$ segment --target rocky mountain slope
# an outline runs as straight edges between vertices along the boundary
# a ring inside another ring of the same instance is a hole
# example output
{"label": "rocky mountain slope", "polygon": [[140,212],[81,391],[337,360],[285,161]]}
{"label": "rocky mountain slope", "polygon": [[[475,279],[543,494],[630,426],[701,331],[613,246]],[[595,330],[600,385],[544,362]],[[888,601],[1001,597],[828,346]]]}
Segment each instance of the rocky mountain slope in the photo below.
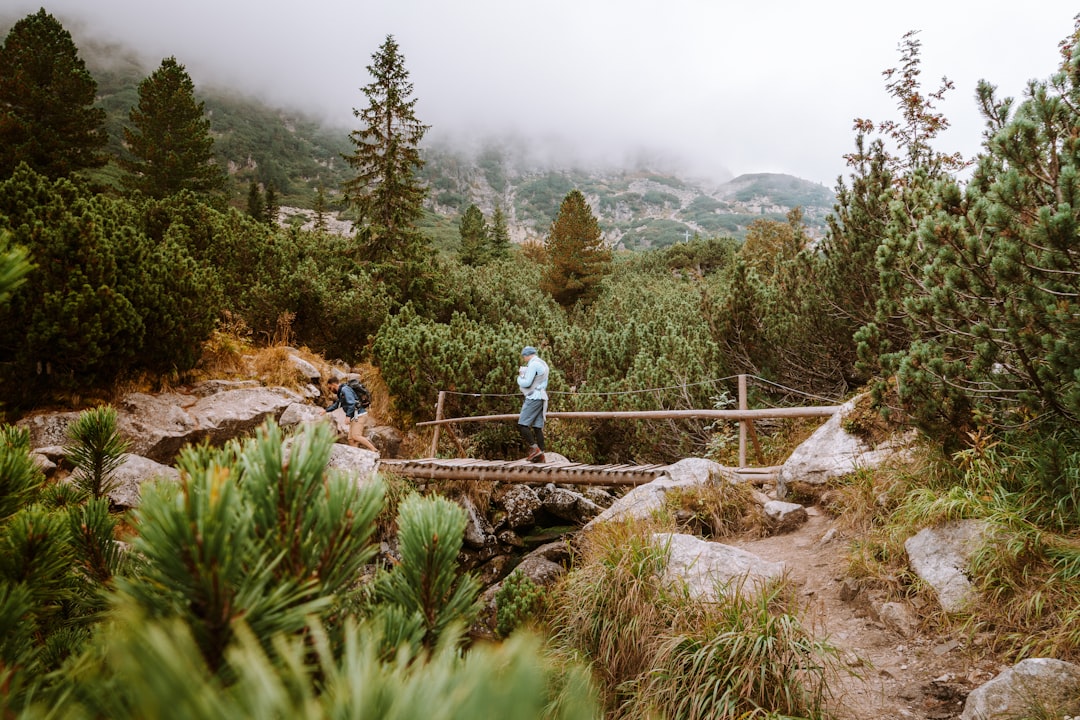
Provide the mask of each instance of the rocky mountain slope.
{"label": "rocky mountain slope", "polygon": [[[564,154],[557,160],[547,157],[535,139],[506,137],[425,145],[422,176],[430,189],[423,229],[442,250],[453,250],[458,244],[457,220],[470,204],[476,204],[489,218],[497,205],[502,209],[514,241],[543,240],[565,194],[574,189],[582,191],[599,220],[606,239],[616,248],[635,249],[662,247],[698,235],[743,237],[750,223],[761,218],[783,221],[791,208],[800,207],[810,235],[821,235],[835,196],[827,187],[784,174],[746,174],[725,182],[690,178],[671,168],[641,164],[636,167],[584,167]],[[303,113],[270,106],[236,88],[206,87],[195,77],[197,99],[205,103],[219,160],[232,178],[231,203],[245,209],[250,181],[273,187],[281,205],[295,208],[289,221],[303,225],[321,187],[331,212],[350,219],[339,188],[352,172],[341,156],[352,151],[347,128],[333,127]],[[147,60],[122,44],[102,42],[74,27],[71,34],[98,85],[98,105],[106,110],[111,154],[123,153],[122,139],[130,108],[138,102],[137,84],[157,67],[157,61]],[[116,184],[120,171],[112,163],[94,179],[106,184]]]}

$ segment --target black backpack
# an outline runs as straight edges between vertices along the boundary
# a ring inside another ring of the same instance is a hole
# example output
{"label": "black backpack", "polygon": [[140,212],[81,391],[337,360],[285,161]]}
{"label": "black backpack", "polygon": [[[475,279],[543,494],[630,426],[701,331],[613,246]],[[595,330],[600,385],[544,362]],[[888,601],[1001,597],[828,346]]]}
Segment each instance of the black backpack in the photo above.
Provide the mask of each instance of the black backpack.
{"label": "black backpack", "polygon": [[346,384],[355,392],[360,406],[366,410],[371,404],[371,395],[367,388],[362,383],[359,379],[353,378],[348,380]]}

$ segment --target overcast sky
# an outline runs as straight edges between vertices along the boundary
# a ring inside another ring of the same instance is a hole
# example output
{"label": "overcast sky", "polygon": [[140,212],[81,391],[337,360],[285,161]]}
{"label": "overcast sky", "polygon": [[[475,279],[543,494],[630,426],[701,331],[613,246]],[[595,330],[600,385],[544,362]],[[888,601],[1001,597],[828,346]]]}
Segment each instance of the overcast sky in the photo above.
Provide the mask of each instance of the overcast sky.
{"label": "overcast sky", "polygon": [[[151,69],[170,54],[186,66],[196,85],[236,87],[279,105],[307,110],[346,128],[356,127],[351,109],[367,105],[360,88],[371,80],[365,68],[388,34],[395,36],[413,82],[419,120],[432,126],[428,139],[459,137],[468,132],[515,133],[586,160],[624,161],[641,156],[664,158],[692,172],[721,178],[750,172],[784,172],[833,187],[838,176],[847,173],[842,156],[853,148],[852,118],[896,118],[894,102],[885,92],[882,71],[899,64],[898,44],[906,30],[921,30],[924,90],[935,90],[944,74],[957,86],[939,107],[953,122],[938,148],[970,155],[978,151],[983,125],[973,102],[976,81],[987,78],[1005,95],[1020,96],[1029,79],[1047,79],[1059,63],[1057,43],[1071,32],[1077,4],[1063,0],[893,0],[742,0],[444,0],[49,0],[43,7],[68,25],[76,39],[83,32],[129,44],[151,57]],[[37,11],[42,0],[2,0],[0,12],[18,17]]]}

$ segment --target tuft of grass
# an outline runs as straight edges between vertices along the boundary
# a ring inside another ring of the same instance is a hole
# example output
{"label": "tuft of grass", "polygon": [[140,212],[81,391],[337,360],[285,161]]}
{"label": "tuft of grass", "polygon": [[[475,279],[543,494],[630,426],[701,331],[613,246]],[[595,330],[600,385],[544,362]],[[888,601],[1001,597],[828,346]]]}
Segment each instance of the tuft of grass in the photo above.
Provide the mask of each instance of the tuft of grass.
{"label": "tuft of grass", "polygon": [[608,523],[580,538],[574,569],[552,590],[547,618],[555,651],[590,663],[610,718],[730,718],[771,717],[772,712],[798,717],[821,718],[829,695],[828,684],[837,671],[836,652],[827,644],[814,640],[812,631],[801,622],[793,588],[783,581],[757,592],[733,585],[718,603],[702,603],[691,598],[685,585],[663,580],[667,549],[650,541],[651,524],[647,523]]}
{"label": "tuft of grass", "polygon": [[648,534],[641,532],[631,523],[609,523],[596,528],[581,538],[574,569],[554,588],[550,596],[549,626],[553,632],[552,643],[560,650],[590,662],[609,711],[614,711],[629,699],[628,689],[651,670],[662,633],[669,627],[674,607],[686,600],[686,593],[669,589],[660,580],[666,559],[666,550],[652,543]]}
{"label": "tuft of grass", "polygon": [[676,488],[665,495],[664,513],[681,526],[680,531],[699,535],[706,538],[717,539],[732,537],[743,533],[761,535],[764,524],[763,513],[754,496],[753,487],[744,483],[732,483],[721,477],[712,477],[708,483],[690,488]]}
{"label": "tuft of grass", "polygon": [[241,318],[226,312],[222,320],[203,344],[201,354],[194,373],[197,377],[227,377],[245,373],[246,369],[244,358],[251,350],[250,332]]}
{"label": "tuft of grass", "polygon": [[663,643],[635,705],[657,709],[663,716],[699,720],[716,720],[775,717],[826,718],[826,704],[830,697],[829,684],[840,672],[837,650],[829,644],[816,639],[799,618],[795,590],[788,582],[775,582],[758,592],[748,592],[742,587],[729,587],[718,603],[687,606],[675,630]]}

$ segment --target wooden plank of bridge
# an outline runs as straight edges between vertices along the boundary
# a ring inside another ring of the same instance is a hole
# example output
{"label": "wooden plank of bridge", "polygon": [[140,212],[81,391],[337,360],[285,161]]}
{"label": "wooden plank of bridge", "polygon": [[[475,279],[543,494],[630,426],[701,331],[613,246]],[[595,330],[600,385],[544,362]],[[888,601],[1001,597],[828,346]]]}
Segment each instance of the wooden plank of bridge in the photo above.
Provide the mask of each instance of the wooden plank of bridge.
{"label": "wooden plank of bridge", "polygon": [[532,463],[524,460],[508,461],[492,461],[465,459],[438,459],[404,460],[380,460],[380,466],[391,472],[426,480],[471,480],[542,484],[550,482],[583,485],[640,485],[651,481],[666,471],[667,465],[634,466],[630,465],[613,465],[599,466],[576,463]]}

